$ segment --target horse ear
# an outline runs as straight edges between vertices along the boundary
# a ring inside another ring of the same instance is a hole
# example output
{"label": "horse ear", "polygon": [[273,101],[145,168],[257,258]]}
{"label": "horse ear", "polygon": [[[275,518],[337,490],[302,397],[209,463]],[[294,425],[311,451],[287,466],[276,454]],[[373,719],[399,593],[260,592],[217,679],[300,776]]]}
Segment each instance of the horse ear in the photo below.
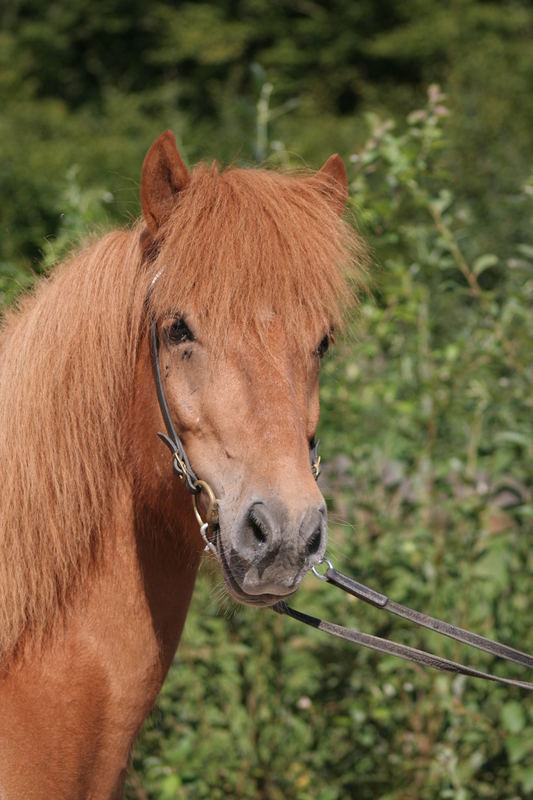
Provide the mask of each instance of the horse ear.
{"label": "horse ear", "polygon": [[186,167],[178,151],[174,135],[171,131],[167,130],[160,135],[153,143],[149,149],[143,162],[141,182],[141,201],[144,218],[151,234],[155,235],[160,227],[168,218],[176,201],[178,195],[187,185],[189,181],[189,175]]}
{"label": "horse ear", "polygon": [[333,153],[328,159],[319,171],[310,179],[329,200],[340,216],[343,213],[348,195],[348,183],[346,169],[342,158],[337,153]]}

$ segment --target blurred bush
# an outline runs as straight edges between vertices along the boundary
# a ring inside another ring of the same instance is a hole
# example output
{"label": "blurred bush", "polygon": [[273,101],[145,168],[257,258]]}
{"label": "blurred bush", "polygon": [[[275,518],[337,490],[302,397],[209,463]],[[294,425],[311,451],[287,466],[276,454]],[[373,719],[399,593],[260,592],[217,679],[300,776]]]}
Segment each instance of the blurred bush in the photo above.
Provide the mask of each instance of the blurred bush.
{"label": "blurred bush", "polygon": [[275,106],[294,109],[275,120],[275,138],[288,142],[299,158],[317,165],[329,150],[346,154],[364,142],[363,114],[371,109],[399,120],[423,98],[424,87],[435,80],[446,86],[453,114],[449,134],[449,167],[457,195],[467,200],[489,251],[501,239],[521,238],[530,221],[514,203],[516,186],[533,163],[533,47],[533,8],[529,0],[452,0],[444,5],[428,0],[314,0],[310,2],[255,0],[192,2],[161,0],[148,6],[138,0],[98,0],[90,4],[72,0],[13,0],[0,6],[0,193],[10,201],[0,205],[0,260],[37,261],[42,240],[59,230],[61,210],[57,203],[65,174],[76,164],[84,187],[104,187],[116,197],[111,212],[117,220],[137,215],[139,165],[151,141],[166,127],[175,130],[187,160],[216,156],[223,161],[254,161],[261,152],[251,134],[256,118],[256,96],[267,79],[275,88]]}

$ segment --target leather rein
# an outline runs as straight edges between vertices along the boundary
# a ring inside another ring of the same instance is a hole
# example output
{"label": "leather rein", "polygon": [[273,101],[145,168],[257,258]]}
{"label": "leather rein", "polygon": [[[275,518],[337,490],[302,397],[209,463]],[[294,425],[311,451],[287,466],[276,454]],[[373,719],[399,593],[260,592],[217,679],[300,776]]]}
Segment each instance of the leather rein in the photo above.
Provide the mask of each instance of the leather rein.
{"label": "leather rein", "polygon": [[[513,662],[533,670],[533,656],[501,643],[489,639],[395,602],[388,597],[353,579],[336,570],[328,558],[324,558],[321,563],[325,563],[328,567],[323,575],[313,568],[316,576],[362,601],[377,608],[396,615],[413,623],[492,655],[498,659]],[[284,602],[279,602],[272,608],[276,612],[287,615],[305,624],[337,637],[387,655],[392,655],[422,666],[482,679],[533,691],[533,683],[526,681],[502,677],[402,644],[310,616],[290,607]]]}
{"label": "leather rein", "polygon": [[[159,355],[159,337],[156,322],[152,313],[150,319],[150,345],[153,374],[159,406],[167,433],[158,432],[158,436],[171,452],[174,472],[192,495],[194,512],[205,544],[205,550],[210,550],[218,559],[217,540],[219,528],[218,501],[210,485],[197,477],[191,466],[183,445],[173,423],[166,398],[161,373]],[[317,578],[338,588],[366,603],[418,625],[490,654],[498,659],[513,662],[533,670],[533,656],[397,603],[386,596],[336,570],[328,557],[319,562],[326,565],[326,570],[322,573],[313,566],[312,570]],[[418,649],[317,618],[296,610],[281,601],[272,606],[273,610],[329,634],[387,655],[392,655],[422,666],[483,679],[528,690],[533,690],[532,682],[498,676]],[[320,473],[319,441],[310,441],[310,459],[313,476],[317,479]],[[204,521],[198,507],[197,499],[203,490],[207,498],[207,508]]]}

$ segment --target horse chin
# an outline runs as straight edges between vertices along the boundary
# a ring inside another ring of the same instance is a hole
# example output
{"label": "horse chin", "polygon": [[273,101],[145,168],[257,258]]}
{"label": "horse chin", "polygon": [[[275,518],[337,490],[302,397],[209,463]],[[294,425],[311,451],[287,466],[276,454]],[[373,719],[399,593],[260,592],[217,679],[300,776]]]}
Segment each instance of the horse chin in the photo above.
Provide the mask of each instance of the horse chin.
{"label": "horse chin", "polygon": [[227,563],[222,545],[221,546],[220,539],[217,543],[217,550],[218,558],[226,588],[233,599],[242,604],[257,607],[267,607],[275,605],[276,603],[289,597],[295,592],[297,587],[286,593],[277,595],[268,593],[254,595],[246,592],[242,589],[233,575]]}

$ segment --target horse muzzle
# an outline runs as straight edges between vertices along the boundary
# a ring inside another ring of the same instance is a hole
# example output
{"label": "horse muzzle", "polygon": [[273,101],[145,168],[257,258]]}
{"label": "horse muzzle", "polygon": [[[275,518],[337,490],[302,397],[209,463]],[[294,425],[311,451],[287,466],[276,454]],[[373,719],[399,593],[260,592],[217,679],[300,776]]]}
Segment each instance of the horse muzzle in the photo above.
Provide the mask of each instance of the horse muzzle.
{"label": "horse muzzle", "polygon": [[324,503],[303,508],[295,515],[289,514],[288,509],[277,499],[265,500],[255,500],[249,504],[233,526],[227,527],[222,523],[217,542],[217,552],[226,584],[231,594],[240,602],[255,605],[271,605],[296,591],[304,574],[321,560],[326,548],[327,532],[327,511]]}

